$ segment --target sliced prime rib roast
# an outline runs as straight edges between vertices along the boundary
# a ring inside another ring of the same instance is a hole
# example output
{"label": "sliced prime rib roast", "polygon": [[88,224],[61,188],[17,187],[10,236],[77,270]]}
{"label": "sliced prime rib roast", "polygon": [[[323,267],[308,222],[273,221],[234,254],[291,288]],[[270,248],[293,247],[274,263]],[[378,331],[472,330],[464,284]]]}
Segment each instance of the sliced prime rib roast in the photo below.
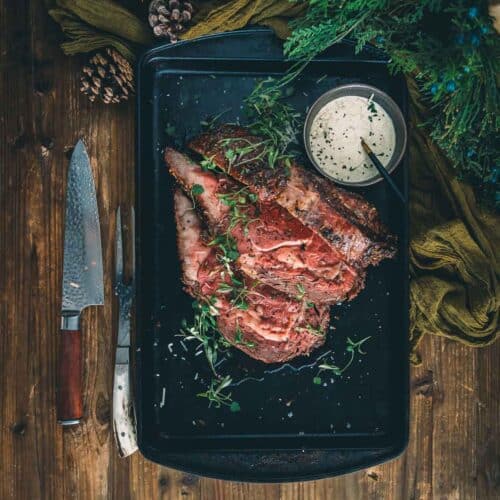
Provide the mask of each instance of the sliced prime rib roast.
{"label": "sliced prime rib roast", "polygon": [[383,259],[394,257],[396,250],[396,238],[388,232],[380,220],[376,208],[359,195],[347,191],[295,164],[289,166],[279,165],[275,169],[270,168],[263,150],[262,139],[253,135],[245,128],[235,125],[223,125],[217,129],[200,135],[189,143],[189,147],[196,152],[210,159],[221,169],[240,182],[246,185],[264,201],[272,200],[287,210],[306,226],[319,235],[348,262],[357,266],[365,267],[371,264],[376,265]]}
{"label": "sliced prime rib roast", "polygon": [[219,260],[216,248],[207,246],[202,237],[202,225],[190,199],[179,190],[174,193],[175,211],[178,239],[178,250],[182,265],[183,280],[188,293],[200,300],[215,297],[214,305],[218,312],[217,325],[220,332],[229,342],[253,358],[269,363],[284,362],[300,355],[306,355],[324,342],[329,319],[329,309],[327,305],[308,306],[305,301],[292,298],[270,287],[261,285],[254,286],[247,280],[248,290],[246,297],[247,309],[243,310],[232,304],[228,295],[221,290],[221,285],[230,283],[230,278]]}
{"label": "sliced prime rib roast", "polygon": [[245,275],[294,297],[300,296],[313,303],[336,303],[354,297],[364,286],[365,271],[357,269],[347,263],[318,236],[279,205],[273,202],[260,203],[258,206],[250,202],[237,208],[247,221],[231,226],[230,208],[221,200],[225,195],[232,194],[245,199],[245,193],[248,189],[224,175],[218,175],[210,171],[206,171],[186,156],[172,149],[166,149],[165,159],[170,171],[178,180],[187,192],[191,193],[195,185],[202,186],[203,192],[194,197],[197,207],[202,210],[209,225],[215,232],[230,234],[236,241],[239,254],[236,264]]}

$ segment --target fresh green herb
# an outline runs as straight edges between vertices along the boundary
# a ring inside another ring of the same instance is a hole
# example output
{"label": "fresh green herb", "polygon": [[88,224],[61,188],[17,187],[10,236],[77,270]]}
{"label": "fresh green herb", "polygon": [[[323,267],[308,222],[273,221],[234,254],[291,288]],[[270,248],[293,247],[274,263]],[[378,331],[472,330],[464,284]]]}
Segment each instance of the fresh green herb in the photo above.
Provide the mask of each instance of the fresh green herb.
{"label": "fresh green herb", "polygon": [[322,381],[321,377],[317,376],[313,378],[313,383],[317,385],[321,385],[322,383]]}
{"label": "fresh green herb", "polygon": [[370,114],[368,117],[369,121],[372,122],[374,117],[378,116],[378,113],[374,102],[370,99],[367,107]]}
{"label": "fresh green herb", "polygon": [[191,195],[194,196],[199,196],[199,195],[203,194],[204,190],[203,186],[199,184],[194,184],[191,189]]}
{"label": "fresh green herb", "polygon": [[325,332],[319,327],[315,327],[311,324],[307,323],[305,327],[301,328],[296,328],[300,331],[304,331],[304,330],[311,334],[316,336],[323,337],[325,336]]}
{"label": "fresh green herb", "polygon": [[248,303],[246,299],[252,288],[254,288],[257,284],[256,280],[250,288],[241,280],[236,277],[234,273],[229,276],[230,282],[225,282],[220,285],[217,291],[220,293],[230,295],[231,297],[230,301],[233,306],[241,310],[248,310]]}
{"label": "fresh green herb", "polygon": [[320,365],[319,366],[320,370],[320,374],[322,370],[329,371],[333,372],[334,375],[339,376],[345,371],[336,365],[328,363],[324,363]]}
{"label": "fresh green herb", "polygon": [[207,119],[200,121],[200,125],[201,125],[206,128],[209,129],[213,128],[216,124],[217,121],[225,114],[231,110],[230,108],[222,111],[216,115],[214,116],[207,117]]}
{"label": "fresh green herb", "polygon": [[209,408],[213,405],[217,408],[224,406],[228,406],[234,412],[240,410],[239,404],[233,404],[234,402],[231,397],[231,393],[227,393],[226,389],[232,384],[232,379],[230,376],[226,376],[221,379],[212,379],[209,388],[204,392],[196,394],[198,397],[207,398],[209,402]]}
{"label": "fresh green herb", "polygon": [[[325,362],[319,365],[319,371],[316,378],[319,378],[319,376],[322,372],[327,371],[332,373],[336,376],[340,376],[350,367],[352,363],[355,358],[356,354],[365,355],[366,353],[361,348],[364,343],[372,337],[369,336],[364,338],[357,342],[353,341],[348,336],[345,352],[351,355],[350,356],[346,364],[342,368],[335,364]],[[314,378],[312,382],[317,383]]]}
{"label": "fresh green herb", "polygon": [[298,289],[298,293],[295,297],[297,300],[302,301],[304,298],[306,292],[302,284],[301,285],[300,283],[296,285],[297,291]]}
{"label": "fresh green herb", "polygon": [[243,345],[250,348],[254,348],[255,347],[255,343],[250,341],[246,341],[243,336],[243,334],[240,329],[239,327],[238,327],[235,334],[235,345]]}
{"label": "fresh green herb", "polygon": [[262,142],[253,146],[254,150],[258,147],[261,155],[266,155],[269,167],[274,168],[279,163],[286,167],[290,167],[290,162],[294,155],[292,147],[297,144],[297,132],[300,128],[300,115],[286,100],[294,91],[289,85],[300,73],[304,66],[303,62],[293,66],[285,76],[279,79],[271,78],[264,79],[259,82],[244,103],[244,111],[250,123],[249,127],[252,133],[263,138]]}
{"label": "fresh green herb", "polygon": [[201,168],[206,171],[209,171],[222,172],[220,168],[214,163],[213,158],[204,158],[200,163]]}
{"label": "fresh green herb", "polygon": [[225,149],[225,156],[229,163],[227,170],[228,174],[234,166],[245,168],[244,165],[250,163],[255,162],[266,157],[267,152],[265,147],[266,143],[265,141],[256,141],[241,137],[230,137],[219,140],[219,144]]}
{"label": "fresh green herb", "polygon": [[245,187],[235,192],[220,194],[218,196],[222,203],[230,208],[229,221],[227,232],[231,232],[235,227],[241,224],[246,235],[248,231],[248,225],[252,222],[256,220],[255,218],[251,219],[248,217],[248,213],[251,203],[255,203],[257,200],[257,195],[249,191],[248,188]]}
{"label": "fresh green herb", "polygon": [[216,301],[216,297],[211,297],[204,302],[198,301],[193,301],[193,308],[195,312],[194,318],[191,324],[188,324],[186,320],[182,321],[181,333],[186,337],[186,340],[197,340],[204,352],[212,372],[216,375],[216,371],[215,366],[219,358],[219,352],[225,351],[230,344],[221,336],[218,330],[216,320],[218,312],[215,306]]}
{"label": "fresh green herb", "polygon": [[227,149],[225,152],[225,156],[226,158],[229,162],[229,166],[231,167],[233,163],[234,163],[238,156],[238,153],[232,149]]}
{"label": "fresh green herb", "polygon": [[216,235],[208,244],[208,246],[217,246],[220,251],[217,257],[219,261],[223,264],[225,270],[230,276],[234,275],[231,264],[238,259],[239,255],[237,247],[237,243],[235,239],[230,235],[226,233]]}
{"label": "fresh green herb", "polygon": [[176,132],[176,128],[173,124],[169,123],[168,122],[165,128],[165,134],[170,137],[171,137],[175,136]]}
{"label": "fresh green herb", "polygon": [[237,401],[233,401],[230,405],[230,411],[234,413],[237,412],[238,412],[242,409]]}

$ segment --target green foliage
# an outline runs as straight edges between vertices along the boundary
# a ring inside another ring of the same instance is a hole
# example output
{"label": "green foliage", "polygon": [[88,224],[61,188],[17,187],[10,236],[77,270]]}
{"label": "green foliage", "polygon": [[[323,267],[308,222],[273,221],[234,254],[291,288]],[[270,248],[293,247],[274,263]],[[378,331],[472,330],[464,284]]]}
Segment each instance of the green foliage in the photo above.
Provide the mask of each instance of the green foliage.
{"label": "green foliage", "polygon": [[499,163],[498,132],[500,121],[497,77],[500,67],[500,49],[499,38],[488,15],[488,2],[484,0],[422,0],[410,2],[403,0],[310,0],[306,15],[292,23],[293,33],[285,43],[285,52],[290,59],[309,60],[330,46],[348,37],[356,41],[356,50],[360,51],[369,41],[388,53],[391,58],[389,66],[392,72],[401,72],[415,76],[420,91],[431,112],[426,125],[431,137],[446,153],[461,178],[473,183],[483,199],[498,205],[500,201],[498,174]]}
{"label": "green foliage", "polygon": [[240,411],[240,404],[232,400],[231,393],[227,393],[227,389],[232,383],[232,379],[229,375],[221,379],[213,379],[207,391],[197,394],[198,397],[207,398],[209,402],[209,408],[213,404],[216,408],[220,408],[222,406],[228,406],[232,412],[236,412]]}
{"label": "green foliage", "polygon": [[203,186],[199,184],[194,184],[191,189],[191,192],[192,196],[198,196],[202,194],[203,194],[204,190]]}
{"label": "green foliage", "polygon": [[230,345],[220,334],[217,327],[216,318],[218,312],[215,306],[216,298],[212,296],[205,301],[193,301],[193,307],[195,314],[192,322],[188,324],[186,320],[183,320],[181,332],[187,340],[195,340],[199,342],[199,345],[203,350],[211,370],[215,375],[217,375],[215,366],[219,358],[219,353],[226,350]]}
{"label": "green foliage", "polygon": [[244,103],[244,111],[250,123],[249,127],[252,133],[263,138],[262,143],[254,144],[248,147],[257,148],[267,157],[268,165],[273,169],[279,161],[282,165],[288,166],[291,158],[290,149],[297,141],[296,135],[300,127],[300,114],[295,111],[293,107],[286,103],[286,98],[293,94],[293,89],[290,84],[303,68],[305,64],[300,64],[292,67],[282,79],[268,78],[259,82]]}
{"label": "green foliage", "polygon": [[358,341],[354,341],[348,337],[345,350],[345,354],[349,354],[349,359],[343,367],[340,367],[332,362],[331,363],[325,362],[319,365],[319,370],[316,376],[313,380],[313,384],[320,385],[322,381],[321,376],[320,378],[321,373],[326,372],[330,373],[336,376],[340,376],[350,367],[356,356],[356,354],[363,355],[367,354],[362,349],[363,344],[371,338],[371,335]]}

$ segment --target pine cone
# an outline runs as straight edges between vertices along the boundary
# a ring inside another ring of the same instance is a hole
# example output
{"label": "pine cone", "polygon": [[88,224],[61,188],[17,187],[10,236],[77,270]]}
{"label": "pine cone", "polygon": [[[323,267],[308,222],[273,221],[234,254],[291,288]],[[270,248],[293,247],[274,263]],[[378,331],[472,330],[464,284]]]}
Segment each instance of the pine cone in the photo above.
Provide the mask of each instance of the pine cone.
{"label": "pine cone", "polygon": [[188,1],[176,0],[153,0],[149,6],[149,23],[153,30],[154,35],[158,37],[167,38],[172,42],[178,41],[178,35],[186,30],[191,21],[194,11],[192,3]]}
{"label": "pine cone", "polygon": [[105,104],[116,103],[128,100],[129,95],[134,94],[134,85],[133,81],[134,77],[132,67],[126,59],[114,49],[107,48],[105,52],[95,54],[82,69],[81,84],[80,91],[87,95],[90,101],[94,102],[97,97],[100,97]]}

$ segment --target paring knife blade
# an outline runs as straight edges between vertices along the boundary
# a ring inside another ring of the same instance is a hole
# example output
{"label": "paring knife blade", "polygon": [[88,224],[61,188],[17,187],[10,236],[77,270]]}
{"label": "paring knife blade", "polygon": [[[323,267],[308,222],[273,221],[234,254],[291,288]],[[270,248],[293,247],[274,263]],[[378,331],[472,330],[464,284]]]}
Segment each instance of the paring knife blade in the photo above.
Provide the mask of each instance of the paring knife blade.
{"label": "paring knife blade", "polygon": [[82,390],[81,382],[82,374],[80,315],[83,309],[92,305],[103,305],[104,301],[103,268],[99,217],[95,187],[88,155],[83,143],[80,139],[75,147],[71,157],[67,182],[64,245],[61,334],[59,354],[57,404],[58,422],[63,425],[71,425],[79,423],[83,415]]}
{"label": "paring knife blade", "polygon": [[[121,211],[118,207],[116,218],[115,251],[115,294],[117,295],[119,308],[118,329],[113,388],[113,424],[115,440],[121,457],[129,456],[137,450],[137,443],[135,421],[135,415],[132,400],[130,377],[129,352],[130,346],[130,329],[132,306],[135,288],[133,279],[127,282],[124,277],[124,259],[122,233]],[[134,228],[134,213],[132,208],[130,234],[133,243],[132,248],[132,269],[135,269],[134,246],[135,233]]]}

